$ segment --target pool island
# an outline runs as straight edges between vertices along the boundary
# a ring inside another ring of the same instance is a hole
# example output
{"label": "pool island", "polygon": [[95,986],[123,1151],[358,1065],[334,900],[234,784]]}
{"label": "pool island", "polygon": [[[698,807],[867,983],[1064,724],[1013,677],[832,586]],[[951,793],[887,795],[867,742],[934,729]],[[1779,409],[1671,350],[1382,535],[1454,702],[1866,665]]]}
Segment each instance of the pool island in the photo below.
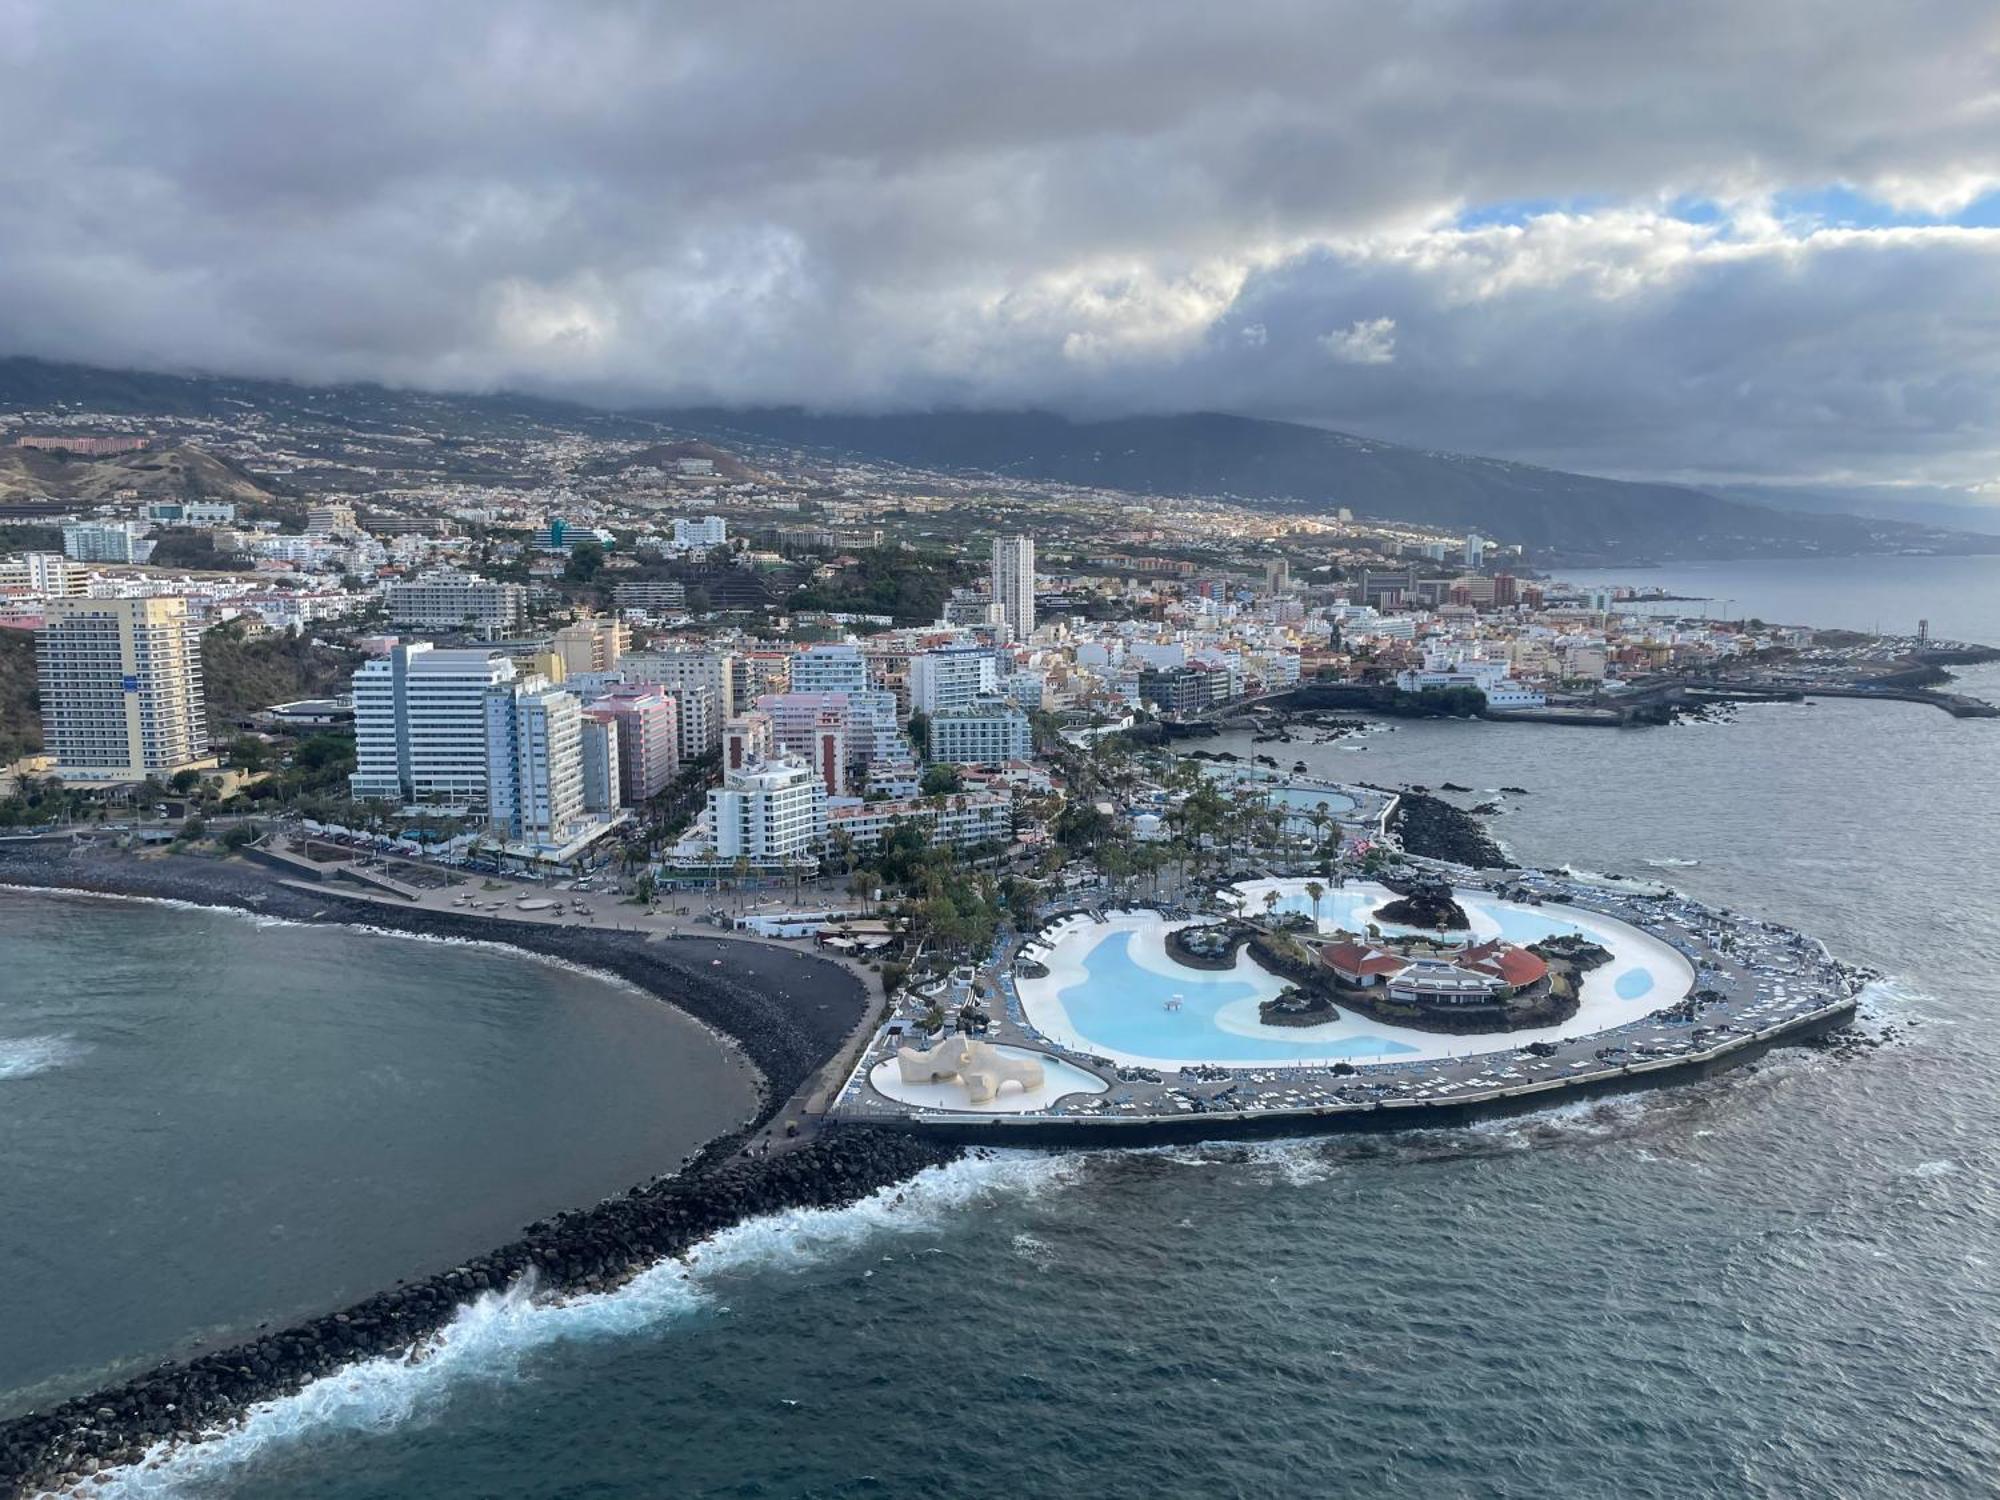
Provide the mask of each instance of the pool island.
{"label": "pool island", "polygon": [[[1221,885],[1199,906],[1067,911],[1031,935],[1001,940],[989,963],[908,1000],[880,1029],[830,1108],[834,1117],[967,1141],[1024,1145],[1122,1144],[1453,1125],[1704,1076],[1847,1025],[1870,973],[1833,957],[1821,943],[1779,925],[1716,909],[1679,894],[1616,890],[1559,872],[1483,870],[1412,860],[1421,900],[1412,905],[1412,880],[1280,874]],[[1043,1064],[1033,1089],[1005,1083],[975,1104],[945,1078],[910,1087],[890,1064],[898,1053],[941,1043],[919,1018],[956,1013],[969,1001],[982,1039]],[[1446,912],[1444,927],[1414,926],[1393,917]]]}

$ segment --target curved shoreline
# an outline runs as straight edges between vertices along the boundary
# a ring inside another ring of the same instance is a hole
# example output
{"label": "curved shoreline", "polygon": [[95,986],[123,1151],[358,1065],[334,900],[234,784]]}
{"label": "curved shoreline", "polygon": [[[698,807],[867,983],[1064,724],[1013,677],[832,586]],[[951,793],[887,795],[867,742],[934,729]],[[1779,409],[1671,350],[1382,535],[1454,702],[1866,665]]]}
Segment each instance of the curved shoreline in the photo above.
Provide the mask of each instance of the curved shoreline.
{"label": "curved shoreline", "polygon": [[[321,926],[339,926],[386,935],[481,945],[572,968],[634,988],[678,1010],[738,1048],[757,1072],[764,1099],[746,1134],[760,1129],[822,1067],[867,1012],[871,1001],[859,979],[831,962],[795,949],[778,949],[725,936],[647,938],[643,934],[568,926],[533,926],[454,912],[402,908],[333,888],[308,892],[294,888],[246,862],[187,855],[133,856],[39,842],[0,842],[0,885],[89,896],[143,899]],[[808,977],[820,1010],[786,1006],[783,986]],[[727,967],[695,964],[719,956]]]}
{"label": "curved shoreline", "polygon": [[[315,926],[343,926],[381,935],[482,946],[577,970],[638,990],[719,1036],[754,1073],[761,1101],[749,1124],[720,1135],[643,1187],[529,1225],[523,1238],[335,1312],[231,1346],[164,1363],[140,1377],[0,1421],[0,1497],[63,1489],[83,1476],[137,1461],[161,1442],[198,1442],[228,1429],[255,1403],[282,1396],[359,1360],[419,1350],[477,1296],[528,1282],[538,1293],[601,1291],[746,1219],[788,1209],[841,1207],[963,1153],[958,1146],[848,1126],[833,1127],[806,1143],[747,1160],[741,1149],[838,1050],[871,1001],[856,976],[802,952],[723,938],[661,937],[568,927],[513,927],[497,932],[491,919],[382,905],[369,899],[292,889],[246,863],[181,855],[138,857],[22,840],[0,844],[0,885],[25,891],[147,901]],[[813,976],[814,1007],[785,1006],[783,985],[806,977],[802,963],[837,972]],[[721,953],[728,968],[693,964]]]}
{"label": "curved shoreline", "polygon": [[14,884],[0,878],[0,894],[8,893],[133,903],[200,912],[248,920],[259,925],[319,928],[338,926],[371,937],[476,949],[583,977],[670,1008],[752,1072],[761,1109],[769,1080],[750,1058],[737,1037],[622,974],[601,966],[532,949],[500,938],[473,938],[413,931],[359,921],[312,920],[280,915],[242,905],[206,903],[180,898],[48,885]]}

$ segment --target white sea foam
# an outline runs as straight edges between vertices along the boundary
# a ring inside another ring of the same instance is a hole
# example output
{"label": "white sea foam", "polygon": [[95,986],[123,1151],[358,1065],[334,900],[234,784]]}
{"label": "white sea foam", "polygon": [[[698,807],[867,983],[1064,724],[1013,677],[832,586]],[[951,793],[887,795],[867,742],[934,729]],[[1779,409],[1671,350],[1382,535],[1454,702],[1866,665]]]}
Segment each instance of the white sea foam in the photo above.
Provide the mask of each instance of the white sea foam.
{"label": "white sea foam", "polygon": [[257,1404],[239,1424],[203,1444],[156,1446],[139,1464],[114,1472],[87,1493],[112,1500],[196,1494],[227,1471],[290,1444],[323,1436],[366,1435],[432,1419],[465,1384],[518,1381],[538,1355],[567,1342],[640,1336],[702,1311],[724,1311],[723,1294],[732,1275],[800,1271],[850,1253],[875,1237],[934,1231],[968,1205],[994,1194],[1031,1198],[1071,1179],[1078,1159],[1025,1152],[991,1152],[960,1158],[837,1210],[796,1209],[749,1220],[700,1243],[683,1259],[657,1263],[611,1293],[536,1298],[525,1285],[483,1295],[465,1309],[415,1356],[378,1358],[350,1366],[285,1397]]}
{"label": "white sea foam", "polygon": [[0,1038],[0,1081],[26,1078],[57,1069],[74,1060],[84,1049],[73,1037],[59,1035]]}

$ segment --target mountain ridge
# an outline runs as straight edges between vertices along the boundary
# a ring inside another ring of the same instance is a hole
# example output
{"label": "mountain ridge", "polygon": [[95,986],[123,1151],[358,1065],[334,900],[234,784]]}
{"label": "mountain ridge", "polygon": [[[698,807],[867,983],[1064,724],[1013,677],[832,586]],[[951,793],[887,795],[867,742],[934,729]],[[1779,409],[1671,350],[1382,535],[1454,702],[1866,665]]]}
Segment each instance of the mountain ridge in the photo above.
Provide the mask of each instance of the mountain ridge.
{"label": "mountain ridge", "polygon": [[879,416],[814,414],[797,407],[645,409],[638,411],[671,427],[857,454],[916,467],[1073,483],[1144,494],[1221,497],[1269,509],[1323,511],[1345,505],[1358,515],[1459,529],[1524,543],[1540,557],[1637,562],[1668,558],[1887,552],[1948,545],[2000,550],[2000,541],[1907,522],[1776,509],[1682,484],[1604,478],[1495,458],[1418,448],[1329,429],[1218,412],[1081,421],[1046,412],[940,412]]}
{"label": "mountain ridge", "polygon": [[0,410],[81,409],[119,415],[183,419],[240,416],[246,408],[355,430],[387,426],[447,433],[460,440],[533,426],[672,447],[668,435],[844,454],[933,471],[1074,484],[1146,495],[1213,497],[1275,511],[1326,511],[1343,504],[1362,517],[1437,526],[1525,544],[1535,562],[1639,563],[1694,558],[1879,554],[1901,551],[2000,551],[2000,537],[1914,522],[1774,506],[1686,484],[1593,476],[1501,459],[1410,446],[1325,428],[1217,412],[1079,419],[1044,411],[936,411],[883,415],[816,413],[797,407],[605,407],[521,394],[441,394],[371,385],[319,386],[269,379],[102,369],[23,356],[0,356]]}

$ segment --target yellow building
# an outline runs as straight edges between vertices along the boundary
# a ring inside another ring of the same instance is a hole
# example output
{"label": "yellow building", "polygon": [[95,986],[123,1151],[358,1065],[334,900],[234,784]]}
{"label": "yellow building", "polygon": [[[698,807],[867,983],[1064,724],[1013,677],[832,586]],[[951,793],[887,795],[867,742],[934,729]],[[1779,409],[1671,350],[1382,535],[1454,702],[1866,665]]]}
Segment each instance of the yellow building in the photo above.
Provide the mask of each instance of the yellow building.
{"label": "yellow building", "polygon": [[212,766],[205,717],[198,628],[181,597],[121,599],[60,599],[48,601],[45,624],[37,634],[37,664],[46,749],[55,757],[55,773],[70,784],[113,785],[170,777],[179,770]]}
{"label": "yellow building", "polygon": [[566,675],[609,672],[617,666],[628,644],[628,630],[621,620],[598,616],[583,619],[559,629],[554,634],[554,652],[562,659]]}

